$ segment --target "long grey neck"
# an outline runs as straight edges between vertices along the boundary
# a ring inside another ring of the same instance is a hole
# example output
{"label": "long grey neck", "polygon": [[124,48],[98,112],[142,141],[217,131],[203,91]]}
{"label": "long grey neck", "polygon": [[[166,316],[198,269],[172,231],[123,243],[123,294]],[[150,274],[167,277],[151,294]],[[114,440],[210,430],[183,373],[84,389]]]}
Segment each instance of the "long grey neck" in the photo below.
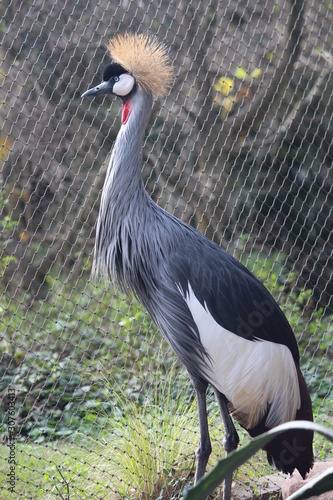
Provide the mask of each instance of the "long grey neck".
{"label": "long grey neck", "polygon": [[133,241],[139,242],[140,238],[135,233],[145,217],[150,205],[150,199],[145,190],[141,176],[142,156],[142,146],[144,134],[151,112],[153,100],[152,96],[138,88],[130,100],[131,112],[126,124],[122,125],[113,148],[102,194],[99,215],[97,223],[94,259],[92,273],[96,276],[100,275],[109,276],[113,282],[120,278],[117,267],[125,265],[132,266]]}

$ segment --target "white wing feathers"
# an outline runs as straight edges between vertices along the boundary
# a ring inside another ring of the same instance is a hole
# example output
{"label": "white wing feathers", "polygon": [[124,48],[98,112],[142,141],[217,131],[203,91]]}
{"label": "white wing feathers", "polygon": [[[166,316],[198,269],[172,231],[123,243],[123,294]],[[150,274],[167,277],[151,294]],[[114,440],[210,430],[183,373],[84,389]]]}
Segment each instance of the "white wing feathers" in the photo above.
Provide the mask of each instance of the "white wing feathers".
{"label": "white wing feathers", "polygon": [[297,372],[290,350],[284,345],[262,340],[255,341],[246,339],[227,330],[218,324],[206,308],[197,299],[189,284],[188,292],[184,298],[190,310],[199,332],[202,343],[211,359],[211,364],[208,370],[209,382],[228,398],[232,406],[232,412],[237,420],[248,429],[253,428],[261,419],[270,405],[270,408],[265,424],[270,428],[285,422],[293,420],[301,403]]}

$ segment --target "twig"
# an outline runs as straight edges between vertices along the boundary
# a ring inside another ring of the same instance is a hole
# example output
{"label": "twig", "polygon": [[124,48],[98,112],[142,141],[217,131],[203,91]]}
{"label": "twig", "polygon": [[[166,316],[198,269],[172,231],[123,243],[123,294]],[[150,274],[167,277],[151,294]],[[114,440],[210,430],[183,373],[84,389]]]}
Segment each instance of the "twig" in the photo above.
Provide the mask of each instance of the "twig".
{"label": "twig", "polygon": [[68,482],[63,475],[59,466],[57,465],[56,464],[56,468],[61,477],[63,481],[66,485],[67,493],[66,497],[63,496],[57,485],[55,485],[55,487],[57,491],[61,498],[61,499],[66,500],[70,500],[69,482],[68,484]]}

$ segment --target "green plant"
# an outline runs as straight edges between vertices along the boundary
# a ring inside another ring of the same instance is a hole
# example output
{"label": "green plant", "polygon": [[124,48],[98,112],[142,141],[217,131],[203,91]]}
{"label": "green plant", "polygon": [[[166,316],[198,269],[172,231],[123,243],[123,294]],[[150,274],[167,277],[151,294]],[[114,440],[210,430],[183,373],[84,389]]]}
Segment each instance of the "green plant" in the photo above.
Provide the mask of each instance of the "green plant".
{"label": "green plant", "polygon": [[[13,232],[17,226],[17,221],[13,220],[8,210],[8,202],[5,191],[2,189],[0,192],[0,277],[2,281],[3,275],[6,268],[9,262],[16,260],[14,256],[5,255],[3,251],[12,236]],[[1,159],[2,150],[1,139],[0,140],[0,163]]]}
{"label": "green plant", "polygon": [[[0,391],[6,392],[9,385],[16,390],[17,398],[18,421],[20,428],[18,439],[30,439],[39,443],[60,438],[78,432],[82,435],[94,435],[101,432],[107,417],[113,410],[113,402],[109,385],[104,382],[112,374],[119,386],[127,388],[143,404],[147,391],[143,391],[141,378],[145,376],[145,387],[148,392],[157,372],[166,373],[174,359],[173,353],[161,347],[161,341],[147,316],[137,302],[130,304],[127,298],[90,283],[82,283],[74,290],[63,282],[60,276],[57,280],[50,278],[53,292],[47,301],[37,303],[27,310],[24,295],[18,295],[14,301],[6,290],[2,291],[0,314]],[[3,432],[7,430],[3,404],[0,408],[0,420]]]}
{"label": "green plant", "polygon": [[181,492],[185,484],[190,480],[194,465],[195,450],[197,443],[197,412],[196,403],[192,396],[192,389],[182,380],[182,384],[176,384],[178,376],[175,364],[166,377],[156,380],[156,384],[152,395],[146,399],[144,405],[138,405],[137,400],[120,390],[114,395],[115,399],[114,413],[109,420],[109,436],[106,440],[106,449],[103,457],[109,464],[109,468],[112,472],[111,487],[125,498],[162,498],[167,490],[169,497],[176,498]]}
{"label": "green plant", "polygon": [[[68,443],[64,440],[58,443],[54,442],[47,445],[17,443],[16,452],[16,482],[15,491],[20,498],[48,499],[53,498],[73,499],[98,498],[116,498],[116,495],[110,495],[110,491],[107,486],[108,473],[102,470],[105,464],[102,460],[100,466],[95,466],[96,457],[101,455],[103,451],[103,446],[99,441],[89,442],[89,448],[81,444]],[[0,488],[2,500],[11,500],[15,498],[9,488],[8,475],[8,447],[0,444]]]}

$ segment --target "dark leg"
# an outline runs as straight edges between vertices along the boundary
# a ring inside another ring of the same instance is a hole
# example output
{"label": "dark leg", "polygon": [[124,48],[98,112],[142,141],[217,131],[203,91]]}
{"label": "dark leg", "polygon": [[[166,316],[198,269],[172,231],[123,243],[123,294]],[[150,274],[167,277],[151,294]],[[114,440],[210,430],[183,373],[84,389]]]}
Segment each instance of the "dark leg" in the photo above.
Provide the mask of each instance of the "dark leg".
{"label": "dark leg", "polygon": [[199,418],[199,429],[200,435],[199,446],[196,452],[197,466],[195,478],[195,483],[204,475],[209,458],[212,450],[209,433],[207,417],[206,400],[206,389],[204,392],[200,391],[197,391],[198,412]]}
{"label": "dark leg", "polygon": [[238,445],[239,441],[239,437],[233,422],[230,416],[227,404],[227,400],[225,396],[216,389],[214,390],[218,403],[225,430],[225,436],[223,442],[224,450],[228,453],[236,449]]}
{"label": "dark leg", "polygon": [[207,416],[206,399],[206,391],[209,383],[190,374],[191,379],[196,392],[198,408],[199,424],[199,446],[196,451],[197,465],[195,477],[195,483],[204,475],[210,454],[212,450],[209,433]]}
{"label": "dark leg", "polygon": [[[217,390],[215,388],[214,390],[218,403],[225,430],[225,436],[223,440],[223,445],[227,455],[229,453],[237,448],[239,441],[239,437],[229,413],[227,405],[227,400],[225,396]],[[232,474],[229,474],[224,481],[223,500],[230,500],[231,496]]]}

